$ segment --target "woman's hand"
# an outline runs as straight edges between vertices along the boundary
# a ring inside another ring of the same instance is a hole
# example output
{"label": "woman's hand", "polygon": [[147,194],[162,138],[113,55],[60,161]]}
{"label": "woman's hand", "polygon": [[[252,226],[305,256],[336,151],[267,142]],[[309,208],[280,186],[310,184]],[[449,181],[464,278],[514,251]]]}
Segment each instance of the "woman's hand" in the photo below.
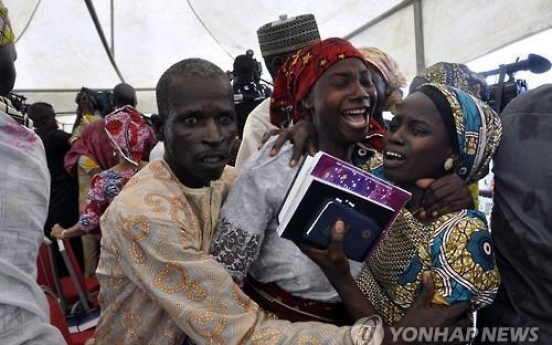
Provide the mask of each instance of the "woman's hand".
{"label": "woman's hand", "polygon": [[342,244],[346,234],[345,224],[342,220],[338,219],[331,229],[330,236],[331,237],[330,244],[327,249],[322,250],[302,245],[301,250],[317,264],[318,264],[331,282],[337,284],[350,276],[350,271],[349,262],[342,249]]}
{"label": "woman's hand", "polygon": [[[298,123],[285,129],[282,129],[271,150],[269,155],[276,156],[281,148],[288,140],[294,144],[293,153],[289,163],[291,167],[295,166],[299,161],[300,157],[307,151],[312,157],[318,150],[317,135],[314,126],[311,121],[305,120],[300,120]],[[268,140],[268,138],[262,138],[264,139]]]}
{"label": "woman's hand", "polygon": [[468,188],[460,177],[456,174],[449,174],[438,179],[421,179],[416,182],[417,186],[425,190],[424,197],[422,201],[422,208],[417,215],[420,220],[429,221],[437,218],[441,215],[466,209],[473,208],[474,204],[472,197]]}
{"label": "woman's hand", "polygon": [[65,231],[67,230],[58,224],[56,224],[52,227],[51,236],[57,239],[63,239],[64,230]]}

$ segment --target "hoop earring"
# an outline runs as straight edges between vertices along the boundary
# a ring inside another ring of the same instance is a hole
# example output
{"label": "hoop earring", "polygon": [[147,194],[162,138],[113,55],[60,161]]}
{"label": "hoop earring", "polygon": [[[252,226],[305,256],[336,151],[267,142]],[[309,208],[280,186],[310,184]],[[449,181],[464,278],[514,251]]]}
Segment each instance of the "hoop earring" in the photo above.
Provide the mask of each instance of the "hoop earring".
{"label": "hoop earring", "polygon": [[450,157],[446,159],[444,163],[444,167],[445,171],[447,171],[451,170],[454,166],[454,160]]}

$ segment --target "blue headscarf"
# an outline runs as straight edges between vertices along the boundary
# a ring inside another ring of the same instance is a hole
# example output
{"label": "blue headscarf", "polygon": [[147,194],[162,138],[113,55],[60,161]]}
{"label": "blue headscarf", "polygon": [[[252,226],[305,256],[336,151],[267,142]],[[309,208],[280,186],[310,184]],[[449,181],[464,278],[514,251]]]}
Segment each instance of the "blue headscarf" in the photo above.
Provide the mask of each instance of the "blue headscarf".
{"label": "blue headscarf", "polygon": [[450,86],[438,84],[424,84],[414,91],[423,93],[431,99],[436,106],[442,116],[448,131],[460,157],[455,166],[456,171],[461,178],[468,184],[474,183],[488,174],[490,161],[498,146],[502,132],[502,128],[498,114],[489,106],[477,98],[465,92]]}

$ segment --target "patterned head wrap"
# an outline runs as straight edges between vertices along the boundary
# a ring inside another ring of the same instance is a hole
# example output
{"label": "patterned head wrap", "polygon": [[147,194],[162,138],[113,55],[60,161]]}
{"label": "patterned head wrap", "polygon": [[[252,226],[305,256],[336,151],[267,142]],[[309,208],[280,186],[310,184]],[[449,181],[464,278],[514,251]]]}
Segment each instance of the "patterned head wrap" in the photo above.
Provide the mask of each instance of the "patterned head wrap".
{"label": "patterned head wrap", "polygon": [[301,119],[309,118],[308,112],[301,106],[301,102],[309,93],[314,85],[323,74],[336,63],[348,58],[357,58],[363,62],[368,66],[362,54],[347,41],[339,38],[330,38],[319,42],[307,48],[301,49],[288,59],[279,71],[274,83],[274,88],[271,96],[270,115],[271,122],[275,125],[280,127],[284,127],[290,124],[291,120],[295,123]]}
{"label": "patterned head wrap", "polygon": [[502,127],[497,113],[489,106],[479,99],[459,89],[440,84],[424,84],[413,92],[421,92],[430,98],[441,114],[448,130],[456,135],[451,138],[453,143],[457,144],[457,151],[460,155],[456,170],[459,176],[468,184],[475,182],[487,175],[489,168],[489,163],[497,148],[502,134]]}
{"label": "patterned head wrap", "polygon": [[8,9],[4,5],[2,1],[0,0],[0,31],[1,29],[0,36],[0,46],[3,46],[7,44],[15,42],[15,36],[13,32],[8,14]]}
{"label": "patterned head wrap", "polygon": [[146,123],[138,111],[129,105],[116,110],[105,118],[106,123],[105,127],[107,135],[112,145],[125,160],[137,166],[144,156],[145,144],[150,136],[150,132]]}
{"label": "patterned head wrap", "polygon": [[320,41],[320,36],[315,16],[311,14],[307,14],[289,18],[283,14],[278,21],[272,22],[264,25],[258,29],[257,34],[262,56],[264,57],[293,52],[297,50],[308,46],[316,42]]}
{"label": "patterned head wrap", "polygon": [[383,111],[394,111],[394,109],[402,103],[403,92],[401,90],[407,83],[406,79],[400,70],[398,63],[390,55],[375,47],[363,47],[358,49],[363,55],[367,62],[377,70],[382,76],[386,84],[385,95],[385,102],[383,106]]}
{"label": "patterned head wrap", "polygon": [[431,83],[448,85],[454,87],[472,95],[480,99],[486,99],[488,94],[488,84],[483,76],[470,70],[466,65],[455,63],[439,62],[425,69],[420,75],[427,83]]}

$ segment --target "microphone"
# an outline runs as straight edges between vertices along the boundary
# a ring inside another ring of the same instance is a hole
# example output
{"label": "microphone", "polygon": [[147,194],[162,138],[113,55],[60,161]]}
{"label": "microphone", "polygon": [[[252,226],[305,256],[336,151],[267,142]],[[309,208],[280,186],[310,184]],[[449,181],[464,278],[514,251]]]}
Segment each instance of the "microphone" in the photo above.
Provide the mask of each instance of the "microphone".
{"label": "microphone", "polygon": [[501,69],[504,69],[506,75],[511,75],[520,71],[528,70],[535,74],[539,74],[547,72],[552,66],[551,62],[547,59],[539,55],[535,54],[529,54],[527,59],[504,65],[500,65],[498,69],[493,70],[479,73],[485,77],[501,73]]}

